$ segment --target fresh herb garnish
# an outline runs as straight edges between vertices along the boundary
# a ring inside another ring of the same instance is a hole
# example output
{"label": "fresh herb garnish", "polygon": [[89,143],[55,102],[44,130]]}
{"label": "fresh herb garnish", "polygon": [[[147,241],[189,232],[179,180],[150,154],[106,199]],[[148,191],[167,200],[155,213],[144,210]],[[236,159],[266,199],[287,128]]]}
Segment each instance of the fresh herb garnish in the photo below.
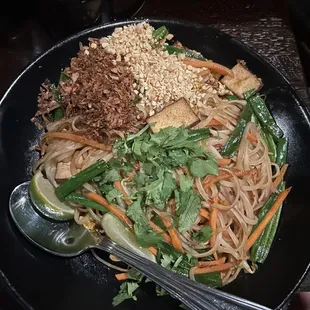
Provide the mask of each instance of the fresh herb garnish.
{"label": "fresh herb garnish", "polygon": [[112,305],[115,306],[116,306],[123,302],[124,300],[129,299],[137,300],[137,297],[133,294],[137,289],[139,286],[139,284],[134,282],[126,282],[121,284],[119,292],[113,299],[113,301]]}

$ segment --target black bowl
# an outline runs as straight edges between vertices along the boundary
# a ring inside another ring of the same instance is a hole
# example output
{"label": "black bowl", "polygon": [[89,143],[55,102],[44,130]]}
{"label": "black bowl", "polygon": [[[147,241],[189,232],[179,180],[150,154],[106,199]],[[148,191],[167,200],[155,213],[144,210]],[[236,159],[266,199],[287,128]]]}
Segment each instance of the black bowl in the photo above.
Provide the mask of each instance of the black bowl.
{"label": "black bowl", "polygon": [[[30,119],[36,111],[36,101],[40,85],[46,78],[56,82],[59,76],[60,70],[69,64],[70,58],[78,54],[79,42],[86,43],[88,37],[99,37],[109,35],[115,27],[134,22],[128,21],[98,27],[78,34],[64,41],[51,49],[31,64],[14,82],[1,101],[0,123],[1,189],[0,233],[1,243],[0,268],[8,280],[16,295],[25,307],[37,309],[76,309],[112,309],[112,297],[118,293],[119,283],[114,279],[113,272],[99,263],[88,253],[75,258],[66,259],[53,256],[42,251],[31,244],[20,234],[10,219],[7,206],[10,192],[18,184],[30,179],[32,175],[32,167],[38,155],[28,148],[36,144],[40,133],[31,123]],[[308,268],[310,254],[307,250],[308,240],[308,223],[310,216],[308,193],[310,147],[307,142],[310,135],[309,114],[304,104],[287,81],[277,70],[242,43],[219,31],[205,26],[182,21],[149,20],[156,27],[165,24],[176,37],[186,45],[203,53],[206,57],[228,66],[233,66],[238,58],[245,60],[252,71],[263,79],[264,85],[262,92],[267,94],[267,102],[275,118],[289,140],[289,149],[288,160],[290,167],[287,176],[287,184],[294,187],[284,207],[278,232],[270,254],[265,262],[254,275],[243,274],[233,283],[223,288],[224,290],[272,308],[279,307],[284,304],[302,280]],[[149,308],[178,309],[179,302],[167,296],[157,298],[153,290],[153,286],[148,284],[138,291],[138,302],[126,301],[117,309],[142,309]]]}

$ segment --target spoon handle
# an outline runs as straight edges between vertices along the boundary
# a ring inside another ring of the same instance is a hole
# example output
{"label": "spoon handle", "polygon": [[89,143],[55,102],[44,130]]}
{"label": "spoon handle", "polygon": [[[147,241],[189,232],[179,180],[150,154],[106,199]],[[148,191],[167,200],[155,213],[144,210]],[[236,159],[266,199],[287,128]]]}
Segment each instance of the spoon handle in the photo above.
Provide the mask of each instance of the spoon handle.
{"label": "spoon handle", "polygon": [[191,309],[196,310],[217,310],[230,309],[237,310],[241,309],[264,310],[270,310],[268,308],[235,296],[206,286],[196,282],[162,267],[118,245],[107,238],[103,238],[100,244],[96,246],[97,248],[108,252],[135,269],[157,284]]}

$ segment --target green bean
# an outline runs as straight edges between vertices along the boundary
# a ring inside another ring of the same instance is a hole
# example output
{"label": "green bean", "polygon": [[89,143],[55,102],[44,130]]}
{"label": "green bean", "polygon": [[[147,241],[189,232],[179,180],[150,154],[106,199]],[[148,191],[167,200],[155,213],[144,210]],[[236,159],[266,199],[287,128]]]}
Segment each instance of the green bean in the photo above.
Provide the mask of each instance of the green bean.
{"label": "green bean", "polygon": [[188,135],[189,135],[187,140],[192,141],[198,141],[200,140],[209,138],[211,135],[209,128],[201,128],[199,129],[189,130]]}
{"label": "green bean", "polygon": [[222,156],[230,157],[237,151],[240,144],[240,142],[242,138],[243,132],[247,124],[251,119],[252,113],[250,105],[247,105],[242,113],[239,121],[236,127],[224,146],[221,152]]}
{"label": "green bean", "polygon": [[67,196],[85,183],[97,176],[107,169],[107,164],[103,161],[99,161],[84,170],[73,176],[62,184],[56,188],[55,192],[57,196],[62,202]]}
{"label": "green bean", "polygon": [[284,137],[278,140],[277,148],[277,152],[278,154],[276,163],[281,167],[286,163],[287,155],[288,142],[286,138]]}

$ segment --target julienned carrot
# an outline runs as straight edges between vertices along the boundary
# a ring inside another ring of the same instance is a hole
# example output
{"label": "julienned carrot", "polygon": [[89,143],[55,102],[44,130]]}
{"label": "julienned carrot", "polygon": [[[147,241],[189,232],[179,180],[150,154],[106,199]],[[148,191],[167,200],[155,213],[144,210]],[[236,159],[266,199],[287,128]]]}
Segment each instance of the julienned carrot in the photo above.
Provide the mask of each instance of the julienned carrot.
{"label": "julienned carrot", "polygon": [[209,126],[222,126],[226,124],[225,122],[223,125],[223,123],[216,119],[211,119],[211,121],[206,125]]}
{"label": "julienned carrot", "polygon": [[228,75],[233,76],[233,72],[228,68],[224,66],[209,60],[205,61],[191,58],[186,57],[183,61],[184,64],[189,65],[193,67],[200,68],[207,68],[212,71],[218,73],[222,75]]}
{"label": "julienned carrot", "polygon": [[199,268],[196,267],[194,270],[194,274],[202,274],[215,272],[219,272],[224,271],[236,266],[239,262],[228,262],[230,263],[226,263],[212,266],[207,267]]}
{"label": "julienned carrot", "polygon": [[245,250],[247,251],[250,249],[261,234],[263,232],[267,225],[276,213],[291,190],[291,187],[290,187],[280,193],[278,197],[271,208],[250,236],[247,241],[245,245]]}
{"label": "julienned carrot", "polygon": [[[205,190],[213,184],[226,179],[232,178],[232,174],[231,174],[227,172],[223,172],[216,176],[208,176],[203,182],[203,186]],[[256,171],[255,169],[247,170],[242,170],[232,169],[232,172],[238,177],[254,174]]]}
{"label": "julienned carrot", "polygon": [[132,230],[133,230],[133,224],[132,222],[119,207],[113,204],[107,202],[107,200],[103,197],[93,192],[91,192],[87,194],[87,196],[88,198],[98,203],[103,206],[117,217]]}
{"label": "julienned carrot", "polygon": [[215,245],[216,237],[216,227],[217,219],[218,209],[214,208],[213,209],[211,213],[210,220],[210,225],[212,229],[212,236],[210,240],[210,245],[212,249]]}
{"label": "julienned carrot", "polygon": [[172,223],[171,222],[168,218],[162,217],[160,217],[160,218],[165,226],[168,230],[168,232],[171,238],[171,242],[174,248],[183,253],[184,252],[180,238],[179,238],[177,230],[175,228],[171,227]]}
{"label": "julienned carrot", "polygon": [[274,181],[273,184],[275,188],[279,188],[278,187],[283,179],[288,167],[288,164],[284,164],[282,167],[278,176]]}
{"label": "julienned carrot", "polygon": [[43,139],[50,138],[65,139],[80,143],[86,145],[94,147],[95,148],[109,151],[113,150],[111,145],[106,145],[102,143],[100,143],[94,140],[89,139],[84,136],[82,136],[69,132],[48,132],[41,138]]}
{"label": "julienned carrot", "polygon": [[119,181],[114,181],[114,187],[122,193],[123,199],[125,203],[129,206],[133,203],[132,202],[131,200],[126,198],[128,196],[126,192],[121,184],[121,182]]}
{"label": "julienned carrot", "polygon": [[162,234],[164,242],[165,240],[166,242],[171,244],[171,240],[170,236],[166,233],[157,225],[154,222],[150,221],[149,222],[149,223],[152,229],[156,232]]}
{"label": "julienned carrot", "polygon": [[153,247],[149,247],[148,249],[153,255],[157,256],[158,251],[157,250],[157,249]]}
{"label": "julienned carrot", "polygon": [[252,142],[257,142],[258,141],[256,136],[254,135],[249,132],[248,131],[247,139]]}
{"label": "julienned carrot", "polygon": [[218,166],[222,166],[221,167],[229,165],[231,162],[231,158],[221,158],[216,160],[218,161],[217,162]]}
{"label": "julienned carrot", "polygon": [[210,215],[209,212],[205,209],[201,208],[199,211],[199,214],[203,217],[207,219],[209,219]]}
{"label": "julienned carrot", "polygon": [[226,260],[226,257],[223,257],[217,260],[211,261],[200,261],[198,262],[198,266],[199,268],[206,267],[214,266],[224,264]]}
{"label": "julienned carrot", "polygon": [[129,279],[128,274],[126,273],[118,273],[120,274],[115,274],[115,278],[120,281],[124,281]]}

